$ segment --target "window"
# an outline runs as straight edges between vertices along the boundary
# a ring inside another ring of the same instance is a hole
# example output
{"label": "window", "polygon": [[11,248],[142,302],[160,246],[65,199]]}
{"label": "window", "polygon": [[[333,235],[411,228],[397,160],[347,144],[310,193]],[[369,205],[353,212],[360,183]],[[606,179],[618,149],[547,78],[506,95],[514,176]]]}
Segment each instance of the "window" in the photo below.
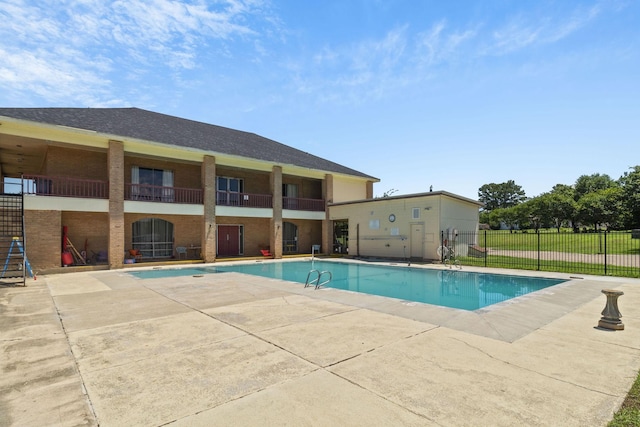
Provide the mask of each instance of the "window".
{"label": "window", "polygon": [[283,197],[292,197],[294,198],[298,197],[298,185],[296,184],[283,184],[282,187],[283,193]]}
{"label": "window", "polygon": [[283,253],[294,253],[298,251],[298,228],[295,224],[288,222],[283,222]]}
{"label": "window", "polygon": [[132,183],[132,200],[147,200],[169,202],[174,202],[174,188],[173,171],[167,170],[156,169],[133,166],[131,179]]}
{"label": "window", "polygon": [[244,190],[243,185],[243,180],[238,178],[226,177],[217,177],[217,205],[237,206],[241,205],[241,194]]}
{"label": "window", "polygon": [[412,211],[412,219],[419,219],[420,217],[420,208],[413,208]]}
{"label": "window", "polygon": [[282,184],[283,206],[284,209],[298,209],[298,184]]}
{"label": "window", "polygon": [[172,223],[158,218],[146,218],[137,221],[132,224],[132,243],[133,249],[139,249],[144,258],[168,258],[172,256],[173,252],[173,244],[174,236]]}

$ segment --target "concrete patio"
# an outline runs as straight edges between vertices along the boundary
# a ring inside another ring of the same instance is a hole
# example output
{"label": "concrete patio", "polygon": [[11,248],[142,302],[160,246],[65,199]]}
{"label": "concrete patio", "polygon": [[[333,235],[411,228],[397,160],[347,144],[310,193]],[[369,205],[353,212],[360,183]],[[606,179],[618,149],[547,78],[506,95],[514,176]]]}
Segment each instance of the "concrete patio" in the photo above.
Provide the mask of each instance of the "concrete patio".
{"label": "concrete patio", "polygon": [[[640,368],[640,280],[584,276],[530,295],[472,312],[329,289],[316,290],[294,283],[230,273],[139,280],[124,270],[56,274],[29,280],[27,288],[0,285],[0,426],[160,426],[262,425],[325,426],[343,425],[488,426],[604,426],[621,404]],[[626,330],[610,331],[596,328],[606,299],[600,290],[607,288],[624,291],[619,304]],[[566,275],[535,273],[541,275],[570,278]]]}

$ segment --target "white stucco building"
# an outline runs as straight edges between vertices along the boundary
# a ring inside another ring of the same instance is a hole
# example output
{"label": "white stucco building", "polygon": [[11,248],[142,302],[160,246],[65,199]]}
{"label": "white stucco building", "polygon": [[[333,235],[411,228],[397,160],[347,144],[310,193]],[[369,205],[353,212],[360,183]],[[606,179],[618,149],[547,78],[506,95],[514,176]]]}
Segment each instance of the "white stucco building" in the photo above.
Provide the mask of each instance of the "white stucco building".
{"label": "white stucco building", "polygon": [[458,246],[455,242],[455,232],[473,232],[478,231],[480,202],[444,191],[435,191],[423,193],[330,204],[329,209],[330,220],[334,222],[336,231],[334,253],[347,251],[352,256],[394,258],[407,258],[421,260],[439,259],[438,248],[441,244],[441,231],[450,244],[456,244],[456,254],[464,256],[470,243],[465,241]]}

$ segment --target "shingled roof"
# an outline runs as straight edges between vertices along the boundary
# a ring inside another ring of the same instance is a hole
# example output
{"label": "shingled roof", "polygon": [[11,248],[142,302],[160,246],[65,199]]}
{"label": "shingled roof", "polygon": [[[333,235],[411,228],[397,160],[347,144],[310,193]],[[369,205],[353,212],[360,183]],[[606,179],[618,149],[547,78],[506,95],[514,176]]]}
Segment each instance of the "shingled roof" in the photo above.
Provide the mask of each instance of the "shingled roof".
{"label": "shingled roof", "polygon": [[277,164],[292,165],[306,168],[367,178],[378,179],[347,167],[313,155],[256,134],[190,120],[137,108],[0,108],[0,116],[36,122],[84,129],[126,138],[132,138],[177,146],[192,148],[214,153],[225,154],[255,159]]}

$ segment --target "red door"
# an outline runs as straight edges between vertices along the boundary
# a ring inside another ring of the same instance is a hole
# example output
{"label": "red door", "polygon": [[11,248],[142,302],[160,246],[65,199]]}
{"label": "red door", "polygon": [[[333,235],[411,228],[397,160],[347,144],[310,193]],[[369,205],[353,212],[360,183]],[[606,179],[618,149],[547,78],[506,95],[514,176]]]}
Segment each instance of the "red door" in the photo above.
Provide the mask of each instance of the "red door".
{"label": "red door", "polygon": [[218,225],[218,256],[235,256],[240,255],[239,251],[240,243],[240,227],[238,226]]}

